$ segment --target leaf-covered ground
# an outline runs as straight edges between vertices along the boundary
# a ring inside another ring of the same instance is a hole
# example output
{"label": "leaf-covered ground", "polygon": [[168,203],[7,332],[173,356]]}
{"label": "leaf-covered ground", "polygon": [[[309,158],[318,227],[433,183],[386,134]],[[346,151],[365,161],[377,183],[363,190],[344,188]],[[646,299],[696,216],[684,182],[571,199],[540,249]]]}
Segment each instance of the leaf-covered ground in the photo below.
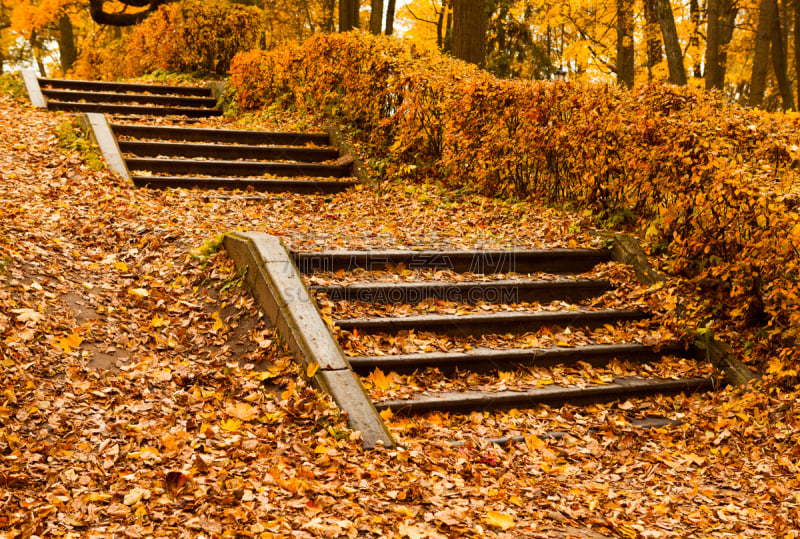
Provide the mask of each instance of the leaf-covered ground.
{"label": "leaf-covered ground", "polygon": [[[583,408],[570,407],[460,416],[435,413],[421,418],[391,418],[390,424],[403,449],[366,452],[328,399],[311,389],[255,306],[225,253],[213,252],[220,233],[237,228],[275,233],[294,248],[574,246],[596,245],[583,219],[539,207],[478,198],[454,199],[431,188],[391,185],[329,197],[280,195],[253,198],[246,193],[135,190],[106,171],[91,170],[81,156],[61,148],[56,133],[66,116],[32,110],[0,97],[0,513],[0,533],[4,537],[538,537],[796,537],[800,528],[800,393],[730,392]],[[625,301],[650,303],[652,296],[670,303],[670,285],[659,291],[625,289]],[[632,421],[644,415],[667,417],[681,424],[645,431]],[[430,337],[417,335],[407,339],[410,352],[433,345]],[[486,438],[522,435],[524,442],[492,447]],[[389,350],[404,343],[376,342],[372,347]],[[604,376],[579,370],[564,377]],[[407,378],[376,381],[403,386]]]}

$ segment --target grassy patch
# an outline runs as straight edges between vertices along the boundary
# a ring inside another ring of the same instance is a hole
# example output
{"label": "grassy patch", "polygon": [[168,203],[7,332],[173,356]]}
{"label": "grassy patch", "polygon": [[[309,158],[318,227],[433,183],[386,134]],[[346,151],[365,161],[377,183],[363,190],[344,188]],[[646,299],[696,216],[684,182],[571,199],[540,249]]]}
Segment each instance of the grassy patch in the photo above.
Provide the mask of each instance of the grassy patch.
{"label": "grassy patch", "polygon": [[26,94],[22,80],[18,73],[8,73],[0,75],[0,93],[8,95],[15,99],[20,100],[25,98]]}
{"label": "grassy patch", "polygon": [[81,153],[82,156],[87,165],[93,170],[100,170],[106,168],[106,164],[98,148],[87,135],[83,130],[78,119],[74,118],[65,120],[58,126],[56,131],[60,146],[68,150]]}

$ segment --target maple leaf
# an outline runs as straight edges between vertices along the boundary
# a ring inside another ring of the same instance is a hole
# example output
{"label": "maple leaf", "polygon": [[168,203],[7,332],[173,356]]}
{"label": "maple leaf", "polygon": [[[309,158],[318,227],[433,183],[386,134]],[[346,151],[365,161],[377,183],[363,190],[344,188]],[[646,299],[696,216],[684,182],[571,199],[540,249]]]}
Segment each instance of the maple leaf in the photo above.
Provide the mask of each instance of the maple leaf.
{"label": "maple leaf", "polygon": [[232,417],[242,421],[248,421],[258,418],[259,412],[257,408],[246,403],[239,402],[234,405],[230,405],[225,408],[225,412]]}
{"label": "maple leaf", "polygon": [[22,308],[20,309],[11,309],[11,313],[12,312],[18,315],[17,320],[21,322],[33,322],[34,324],[44,319],[45,315],[34,310],[29,308]]}
{"label": "maple leaf", "polygon": [[55,344],[60,349],[65,353],[71,353],[73,348],[78,348],[83,341],[83,339],[79,334],[73,333],[65,337],[56,339]]}
{"label": "maple leaf", "polygon": [[377,388],[384,390],[388,390],[392,388],[395,385],[393,384],[391,372],[389,376],[385,375],[381,369],[377,368],[371,373],[370,372],[369,378]]}

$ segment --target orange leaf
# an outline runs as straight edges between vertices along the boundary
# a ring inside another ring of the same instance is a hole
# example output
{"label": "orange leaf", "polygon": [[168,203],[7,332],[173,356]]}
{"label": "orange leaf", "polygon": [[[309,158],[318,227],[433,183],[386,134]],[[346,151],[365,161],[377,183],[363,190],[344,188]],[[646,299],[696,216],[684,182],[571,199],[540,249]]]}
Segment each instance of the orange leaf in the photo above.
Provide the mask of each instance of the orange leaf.
{"label": "orange leaf", "polygon": [[484,519],[484,520],[488,525],[499,528],[505,531],[514,526],[514,520],[513,516],[495,511],[489,511]]}
{"label": "orange leaf", "polygon": [[238,403],[235,405],[226,407],[225,412],[232,417],[244,421],[249,421],[258,417],[259,412],[257,408],[245,403]]}
{"label": "orange leaf", "polygon": [[61,348],[63,352],[68,353],[72,352],[72,348],[78,348],[84,339],[77,334],[72,332],[72,334],[67,336],[67,337],[56,339],[55,345],[60,348]]}

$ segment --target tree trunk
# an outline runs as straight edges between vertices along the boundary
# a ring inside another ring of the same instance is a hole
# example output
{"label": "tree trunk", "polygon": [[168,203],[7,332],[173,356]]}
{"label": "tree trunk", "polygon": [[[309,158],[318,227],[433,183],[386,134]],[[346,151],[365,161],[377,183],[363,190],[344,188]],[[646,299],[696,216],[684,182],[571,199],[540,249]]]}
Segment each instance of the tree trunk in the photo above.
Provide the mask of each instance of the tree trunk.
{"label": "tree trunk", "polygon": [[388,0],[386,18],[386,28],[385,33],[387,36],[393,34],[393,27],[395,15],[396,0]]}
{"label": "tree trunk", "polygon": [[382,33],[383,21],[383,14],[384,0],[371,0],[370,28],[370,32],[374,35],[379,35]]}
{"label": "tree trunk", "polygon": [[323,15],[321,23],[321,31],[330,33],[334,31],[335,26],[335,22],[336,0],[325,0],[323,3]]}
{"label": "tree trunk", "polygon": [[59,34],[58,43],[60,54],[61,70],[65,73],[69,70],[77,59],[77,51],[74,38],[73,26],[69,17],[65,14],[60,17],[59,22]]}
{"label": "tree trunk", "polygon": [[766,85],[770,45],[770,40],[772,21],[777,15],[775,8],[776,4],[775,0],[761,0],[759,11],[758,23],[755,41],[755,45],[750,84],[750,91],[749,102],[750,106],[758,106],[762,103]]}
{"label": "tree trunk", "polygon": [[35,31],[31,33],[29,41],[40,75],[42,78],[46,78],[47,76],[46,70],[43,61],[41,53],[41,49],[38,43],[37,39],[37,35]]}
{"label": "tree trunk", "polygon": [[657,14],[664,44],[669,70],[669,82],[678,85],[687,85],[687,80],[685,70],[683,63],[683,56],[680,43],[677,32],[670,0],[657,0]]}
{"label": "tree trunk", "polygon": [[339,0],[339,32],[346,32],[359,27],[359,0]]}
{"label": "tree trunk", "polygon": [[799,108],[800,106],[800,36],[798,36],[798,32],[800,32],[800,0],[794,0],[794,40],[795,74],[795,78],[797,82],[797,102]]}
{"label": "tree trunk", "polygon": [[689,41],[689,50],[692,51],[692,56],[694,60],[692,71],[692,76],[696,78],[700,78],[703,76],[699,57],[700,39],[700,27],[702,23],[702,17],[700,5],[698,0],[690,0],[690,18],[692,22],[692,29]]}
{"label": "tree trunk", "polygon": [[442,10],[438,13],[436,30],[437,32],[437,45],[440,51],[443,49],[444,39],[444,35],[445,29],[444,29],[446,10],[447,12],[447,6],[445,2],[442,6]]}
{"label": "tree trunk", "polygon": [[791,88],[791,84],[788,78],[788,70],[782,30],[778,7],[777,0],[771,0],[775,3],[773,7],[776,16],[772,20],[770,31],[771,48],[773,63],[773,67],[781,96],[784,110],[794,110],[794,103]]}
{"label": "tree trunk", "polygon": [[644,7],[645,25],[644,32],[646,44],[647,65],[648,73],[648,80],[652,79],[652,69],[662,61],[662,49],[659,25],[657,14],[657,0],[644,0]]}
{"label": "tree trunk", "polygon": [[721,76],[724,82],[727,66],[727,53],[728,45],[731,43],[735,26],[735,20],[737,16],[739,8],[735,6],[735,0],[722,0],[722,7],[720,27],[720,41],[719,60],[722,72]]}
{"label": "tree trunk", "polygon": [[724,69],[720,57],[720,51],[722,32],[722,28],[721,13],[723,0],[708,0],[707,17],[707,42],[705,56],[705,86],[706,90],[717,89],[722,89],[724,85]]}
{"label": "tree trunk", "polygon": [[486,48],[487,21],[485,0],[453,0],[453,55],[458,58],[475,64],[482,68],[485,64]]}
{"label": "tree trunk", "polygon": [[634,39],[633,32],[634,28],[633,13],[633,6],[631,0],[617,0],[617,50],[616,75],[618,83],[632,89],[634,82]]}

